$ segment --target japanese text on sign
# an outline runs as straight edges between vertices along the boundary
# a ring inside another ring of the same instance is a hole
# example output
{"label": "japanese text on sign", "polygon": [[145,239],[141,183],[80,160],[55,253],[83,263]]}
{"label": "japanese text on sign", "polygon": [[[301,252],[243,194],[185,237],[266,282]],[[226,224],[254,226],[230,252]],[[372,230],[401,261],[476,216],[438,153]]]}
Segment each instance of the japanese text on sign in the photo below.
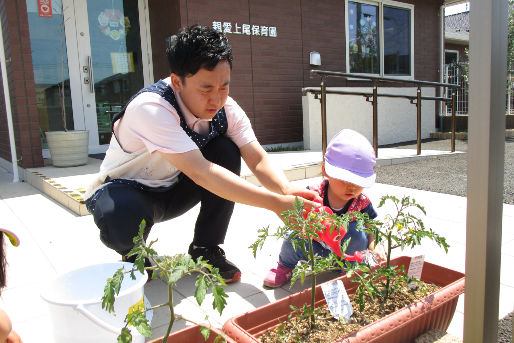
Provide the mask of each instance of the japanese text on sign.
{"label": "japanese text on sign", "polygon": [[236,22],[233,26],[232,22],[213,21],[212,26],[216,31],[222,32],[226,34],[239,34],[251,36],[256,36],[277,37],[277,28],[273,26],[269,26],[244,24],[239,24]]}
{"label": "japanese text on sign", "polygon": [[350,300],[348,296],[344,285],[341,280],[332,281],[320,284],[329,309],[329,310],[333,317],[339,320],[342,316],[347,323],[350,319],[350,318],[353,313],[353,308]]}
{"label": "japanese text on sign", "polygon": [[420,255],[412,258],[410,263],[407,275],[412,278],[421,279],[424,261],[424,255]]}

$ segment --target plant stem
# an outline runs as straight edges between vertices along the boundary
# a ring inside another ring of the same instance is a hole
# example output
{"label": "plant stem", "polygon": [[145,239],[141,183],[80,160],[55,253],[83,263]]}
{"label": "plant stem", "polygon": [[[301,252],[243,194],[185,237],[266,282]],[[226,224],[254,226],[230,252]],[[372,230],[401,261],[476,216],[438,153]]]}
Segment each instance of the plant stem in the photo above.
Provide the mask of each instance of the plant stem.
{"label": "plant stem", "polygon": [[149,307],[145,309],[145,313],[146,312],[157,309],[163,307],[168,306],[168,303],[165,303],[161,304]]}
{"label": "plant stem", "polygon": [[[387,257],[387,259],[386,266],[388,270],[390,266],[392,240],[392,231],[390,231],[387,238],[388,242]],[[386,276],[386,289],[385,298],[387,299],[389,295],[390,280],[390,276]]]}
{"label": "plant stem", "polygon": [[168,336],[170,335],[171,329],[175,320],[175,317],[173,305],[173,287],[172,285],[168,285],[168,298],[169,300],[168,304],[170,312],[170,321],[166,332],[164,336],[163,343],[166,343],[167,341]]}
{"label": "plant stem", "polygon": [[312,239],[309,235],[308,239],[309,245],[309,260],[312,273],[311,278],[311,307],[312,313],[310,319],[311,317],[311,330],[314,329],[315,323],[315,319],[314,310],[315,306],[316,284],[316,275],[314,272],[314,255],[312,241]]}
{"label": "plant stem", "polygon": [[[386,267],[388,271],[390,267],[391,252],[392,250],[392,235],[393,229],[397,224],[400,214],[403,210],[403,205],[401,205],[399,209],[398,204],[396,204],[396,209],[397,211],[396,216],[392,222],[392,225],[387,236],[388,245],[387,254],[387,258]],[[390,276],[386,275],[386,282],[385,299],[387,299],[389,295],[390,289]]]}

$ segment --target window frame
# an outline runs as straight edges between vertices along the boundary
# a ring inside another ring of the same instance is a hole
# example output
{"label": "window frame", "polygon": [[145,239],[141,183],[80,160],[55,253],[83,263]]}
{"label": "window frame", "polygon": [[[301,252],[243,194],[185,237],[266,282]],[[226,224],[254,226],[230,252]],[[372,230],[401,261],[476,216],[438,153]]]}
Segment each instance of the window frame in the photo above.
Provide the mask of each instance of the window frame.
{"label": "window frame", "polygon": [[[346,53],[345,51],[346,59],[346,72],[351,73],[350,69],[349,38],[349,23],[348,2],[353,2],[378,6],[379,32],[378,36],[380,53],[379,60],[379,74],[369,73],[352,73],[354,74],[384,77],[408,79],[414,79],[414,5],[390,0],[345,0],[345,33]],[[384,6],[410,10],[410,75],[385,75],[384,72],[384,20],[383,20]]]}
{"label": "window frame", "polygon": [[445,49],[444,52],[445,53],[444,64],[445,65],[449,64],[446,60],[446,53],[454,53],[456,56],[456,61],[457,63],[460,62],[460,55],[458,50],[450,49]]}

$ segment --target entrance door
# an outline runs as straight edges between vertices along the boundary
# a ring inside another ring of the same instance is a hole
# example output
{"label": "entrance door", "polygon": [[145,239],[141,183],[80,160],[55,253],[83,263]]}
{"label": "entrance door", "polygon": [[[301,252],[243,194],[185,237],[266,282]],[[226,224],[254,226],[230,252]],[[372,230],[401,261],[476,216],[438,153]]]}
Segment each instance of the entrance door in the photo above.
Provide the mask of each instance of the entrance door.
{"label": "entrance door", "polygon": [[110,139],[110,122],[113,114],[119,111],[131,96],[153,80],[150,51],[149,25],[146,5],[148,0],[87,0],[63,0],[63,8],[67,42],[70,83],[75,129],[89,129],[89,153],[105,152]]}

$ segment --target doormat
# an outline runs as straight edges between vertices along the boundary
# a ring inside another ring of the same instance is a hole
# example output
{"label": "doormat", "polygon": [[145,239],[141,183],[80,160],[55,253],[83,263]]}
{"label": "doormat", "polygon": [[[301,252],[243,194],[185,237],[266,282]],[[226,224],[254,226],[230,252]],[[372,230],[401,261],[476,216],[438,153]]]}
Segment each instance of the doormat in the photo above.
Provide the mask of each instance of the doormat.
{"label": "doormat", "polygon": [[103,160],[105,156],[105,153],[99,153],[97,154],[89,154],[89,157],[97,159]]}

